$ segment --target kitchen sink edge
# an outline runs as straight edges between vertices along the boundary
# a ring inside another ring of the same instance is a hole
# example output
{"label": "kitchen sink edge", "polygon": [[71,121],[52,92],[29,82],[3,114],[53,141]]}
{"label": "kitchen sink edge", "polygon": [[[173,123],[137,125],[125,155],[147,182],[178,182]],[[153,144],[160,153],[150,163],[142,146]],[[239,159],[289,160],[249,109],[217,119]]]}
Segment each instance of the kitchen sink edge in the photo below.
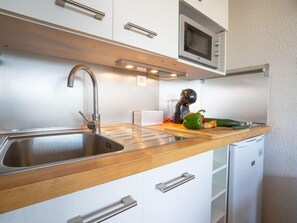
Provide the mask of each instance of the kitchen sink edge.
{"label": "kitchen sink edge", "polygon": [[0,136],[0,176],[2,175],[33,170],[71,163],[91,159],[95,159],[107,156],[112,156],[121,153],[126,153],[138,150],[172,143],[195,137],[183,135],[167,133],[142,127],[134,126],[133,125],[121,127],[115,126],[102,128],[102,134],[93,134],[89,129],[41,129],[33,131],[29,130],[23,131],[16,131],[10,134]]}

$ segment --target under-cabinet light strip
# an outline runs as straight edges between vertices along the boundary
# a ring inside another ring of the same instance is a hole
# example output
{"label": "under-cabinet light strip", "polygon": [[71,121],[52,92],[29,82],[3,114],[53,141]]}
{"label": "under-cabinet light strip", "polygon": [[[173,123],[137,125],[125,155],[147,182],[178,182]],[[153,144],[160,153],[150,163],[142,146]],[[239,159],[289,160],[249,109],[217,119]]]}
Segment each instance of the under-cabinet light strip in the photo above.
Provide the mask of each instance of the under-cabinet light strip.
{"label": "under-cabinet light strip", "polygon": [[158,79],[162,79],[167,80],[172,79],[176,79],[180,77],[186,77],[187,75],[186,73],[178,72],[180,71],[171,70],[164,68],[151,65],[133,61],[122,59],[121,59],[115,62],[115,64],[116,66],[131,70],[147,73],[147,75],[153,78]]}

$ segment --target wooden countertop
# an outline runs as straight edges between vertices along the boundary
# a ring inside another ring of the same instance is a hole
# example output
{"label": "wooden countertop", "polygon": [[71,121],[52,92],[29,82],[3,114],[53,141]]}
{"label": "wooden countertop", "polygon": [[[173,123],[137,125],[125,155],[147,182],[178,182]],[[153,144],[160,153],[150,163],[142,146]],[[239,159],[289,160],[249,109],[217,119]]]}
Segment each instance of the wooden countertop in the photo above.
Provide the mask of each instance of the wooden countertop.
{"label": "wooden countertop", "polygon": [[[165,145],[124,153],[120,153],[110,156],[76,162],[45,168],[0,176],[0,213],[3,213],[67,194],[101,184],[167,164],[211,150],[238,141],[272,131],[270,126],[259,126],[243,132],[239,130],[234,130],[237,134],[215,139],[203,138],[196,138]],[[165,124],[160,126],[153,126],[153,129],[166,130],[171,124]]]}

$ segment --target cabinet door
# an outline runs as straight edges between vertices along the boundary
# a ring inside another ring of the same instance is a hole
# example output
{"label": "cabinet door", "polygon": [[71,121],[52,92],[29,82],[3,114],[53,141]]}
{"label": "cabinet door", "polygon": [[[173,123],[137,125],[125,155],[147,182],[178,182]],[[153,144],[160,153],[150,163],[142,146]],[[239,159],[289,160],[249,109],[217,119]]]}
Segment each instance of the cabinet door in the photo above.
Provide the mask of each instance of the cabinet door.
{"label": "cabinet door", "polygon": [[78,3],[83,4],[83,5],[102,12],[106,14],[101,20],[95,18],[95,13],[88,10],[83,9],[80,7],[71,5],[66,3],[64,7],[55,4],[55,0],[29,0],[25,1],[13,0],[7,1],[0,1],[0,8],[4,9],[8,11],[26,16],[47,22],[83,32],[105,38],[112,39],[112,0],[74,0]]}
{"label": "cabinet door", "polygon": [[[165,55],[170,57],[177,58],[178,56],[178,0],[148,0],[144,1],[134,0],[114,0],[114,40],[123,43],[150,51]],[[157,35],[155,37],[152,33],[150,36],[150,30]],[[131,26],[127,25],[131,24]]]}
{"label": "cabinet door", "polygon": [[[143,223],[161,222],[172,223],[185,223],[210,222],[211,208],[211,189],[212,167],[212,151],[199,155],[148,171],[144,173],[143,211]],[[180,177],[186,172],[191,175],[195,175],[195,178],[174,188],[169,188],[186,178]],[[166,192],[161,192],[158,188],[163,187],[172,189]],[[159,183],[167,183],[164,185]]]}
{"label": "cabinet door", "polygon": [[201,1],[195,0],[182,0],[187,3],[193,7],[212,20],[227,30],[228,28],[228,0],[199,0]]}
{"label": "cabinet door", "polygon": [[99,216],[101,217],[105,214],[111,214],[118,208],[126,208],[128,204],[123,202],[128,199],[121,201],[121,199],[129,196],[138,203],[137,205],[130,208],[104,221],[104,223],[140,223],[142,220],[142,174],[139,174],[124,178],[101,185],[90,188],[54,199],[50,200],[13,211],[0,215],[0,223],[12,223],[10,222],[19,223],[65,223],[70,219],[79,216],[85,217],[89,215],[86,221],[89,221]]}

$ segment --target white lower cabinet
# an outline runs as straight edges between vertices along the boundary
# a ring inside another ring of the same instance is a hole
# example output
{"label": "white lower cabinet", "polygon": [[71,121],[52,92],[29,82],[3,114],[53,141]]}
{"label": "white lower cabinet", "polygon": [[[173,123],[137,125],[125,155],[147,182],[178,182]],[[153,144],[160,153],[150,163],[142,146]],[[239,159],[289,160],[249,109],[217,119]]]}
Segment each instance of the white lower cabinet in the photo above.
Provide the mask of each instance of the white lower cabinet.
{"label": "white lower cabinet", "polygon": [[143,211],[143,223],[208,223],[210,222],[211,210],[211,192],[212,170],[212,151],[210,151],[205,153],[158,168],[148,171],[144,173]]}
{"label": "white lower cabinet", "polygon": [[[98,218],[98,221],[93,222],[100,222],[99,218],[103,219],[116,212],[116,210],[121,210],[129,207],[128,205],[133,206],[133,200],[137,201],[137,205],[126,210],[105,220],[104,223],[140,223],[142,220],[142,174],[138,174],[127,177],[104,184],[73,193],[20,209],[0,215],[0,222],[3,223],[81,223],[89,222],[93,219]],[[83,221],[68,221],[68,220],[79,216],[83,217]],[[127,198],[129,195],[131,199]]]}
{"label": "white lower cabinet", "polygon": [[211,200],[212,166],[213,152],[209,151],[198,155],[141,173],[73,193],[43,202],[0,215],[0,223],[85,223],[89,222],[122,223],[209,223],[211,216]]}

